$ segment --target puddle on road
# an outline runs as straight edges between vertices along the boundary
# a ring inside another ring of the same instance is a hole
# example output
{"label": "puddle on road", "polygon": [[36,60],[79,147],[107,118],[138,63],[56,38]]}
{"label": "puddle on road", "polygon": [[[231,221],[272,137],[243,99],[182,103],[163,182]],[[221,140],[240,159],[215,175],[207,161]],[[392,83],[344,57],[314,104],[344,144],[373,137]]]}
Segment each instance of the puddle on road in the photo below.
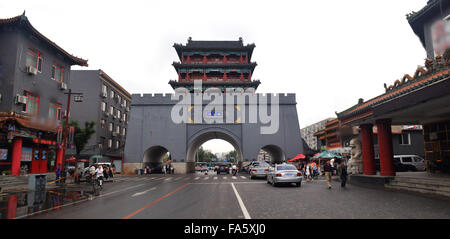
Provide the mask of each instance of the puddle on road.
{"label": "puddle on road", "polygon": [[92,192],[91,190],[85,190],[65,188],[58,188],[56,189],[48,189],[44,191],[33,191],[13,193],[7,193],[0,195],[0,219],[29,218],[33,217],[28,215],[48,209],[59,210],[60,206],[82,200],[86,199],[91,200],[93,199]]}

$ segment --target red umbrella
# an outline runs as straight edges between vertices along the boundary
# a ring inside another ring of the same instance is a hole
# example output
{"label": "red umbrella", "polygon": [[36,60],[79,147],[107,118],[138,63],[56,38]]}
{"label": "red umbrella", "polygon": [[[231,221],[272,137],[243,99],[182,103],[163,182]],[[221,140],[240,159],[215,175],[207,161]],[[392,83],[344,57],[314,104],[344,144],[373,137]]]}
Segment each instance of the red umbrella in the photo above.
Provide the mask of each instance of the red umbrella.
{"label": "red umbrella", "polygon": [[299,159],[305,159],[306,157],[306,156],[302,154],[299,154],[293,158],[287,161],[289,162],[293,162]]}

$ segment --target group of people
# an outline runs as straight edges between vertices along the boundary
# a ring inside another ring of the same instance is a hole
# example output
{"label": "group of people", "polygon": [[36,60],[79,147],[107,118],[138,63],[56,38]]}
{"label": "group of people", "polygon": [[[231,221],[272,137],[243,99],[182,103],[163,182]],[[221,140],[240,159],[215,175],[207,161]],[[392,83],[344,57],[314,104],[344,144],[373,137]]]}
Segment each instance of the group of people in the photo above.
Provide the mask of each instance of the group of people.
{"label": "group of people", "polygon": [[102,188],[102,184],[104,179],[107,180],[110,178],[112,179],[114,176],[112,167],[111,167],[107,165],[106,164],[104,168],[103,165],[99,164],[101,165],[92,165],[89,169],[89,174],[91,178],[96,178],[99,182],[100,187]]}
{"label": "group of people", "polygon": [[[337,162],[337,159],[333,159],[326,161],[323,170],[327,183],[328,188],[331,189],[331,182],[332,176],[337,175],[339,176],[341,183],[341,187],[345,187],[348,175],[346,166],[344,160]],[[307,163],[301,163],[298,167],[298,169],[302,174],[308,183],[309,182],[318,177],[321,173],[320,168],[316,162],[305,162]]]}
{"label": "group of people", "polygon": [[[161,165],[155,166],[157,167],[153,170],[156,172],[160,172],[164,174],[174,174],[175,169],[174,168],[171,164],[167,164],[160,166]],[[144,170],[144,174],[151,174],[152,172],[152,170],[148,164],[143,170]]]}

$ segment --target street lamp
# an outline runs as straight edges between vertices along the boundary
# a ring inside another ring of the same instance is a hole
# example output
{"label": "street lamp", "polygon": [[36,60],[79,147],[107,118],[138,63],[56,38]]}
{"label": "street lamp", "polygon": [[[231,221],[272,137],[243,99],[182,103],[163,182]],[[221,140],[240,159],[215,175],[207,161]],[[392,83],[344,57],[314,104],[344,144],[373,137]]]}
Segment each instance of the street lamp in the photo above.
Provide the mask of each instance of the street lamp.
{"label": "street lamp", "polygon": [[[73,93],[71,89],[68,89],[68,92],[65,92],[63,93],[68,95],[67,106],[66,116],[64,128],[63,145],[63,167],[65,164],[66,153],[67,147],[67,135],[69,124],[69,118],[70,108],[71,96],[73,95],[75,96],[74,99],[75,102],[82,102],[83,98],[83,93]],[[75,167],[77,167],[77,158],[75,161]]]}

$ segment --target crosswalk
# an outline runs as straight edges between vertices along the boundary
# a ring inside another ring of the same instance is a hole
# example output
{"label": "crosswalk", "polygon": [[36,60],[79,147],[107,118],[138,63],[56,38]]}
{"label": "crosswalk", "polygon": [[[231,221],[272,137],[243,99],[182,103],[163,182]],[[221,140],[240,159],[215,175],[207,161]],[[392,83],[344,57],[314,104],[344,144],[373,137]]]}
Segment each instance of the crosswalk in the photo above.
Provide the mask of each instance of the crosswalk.
{"label": "crosswalk", "polygon": [[196,175],[184,175],[186,176],[180,175],[161,176],[123,176],[114,178],[113,182],[146,182],[157,181],[168,182],[191,181],[234,181],[251,180],[249,176],[241,176],[243,175],[235,176],[223,176],[219,175],[215,176],[203,175],[200,176]]}

